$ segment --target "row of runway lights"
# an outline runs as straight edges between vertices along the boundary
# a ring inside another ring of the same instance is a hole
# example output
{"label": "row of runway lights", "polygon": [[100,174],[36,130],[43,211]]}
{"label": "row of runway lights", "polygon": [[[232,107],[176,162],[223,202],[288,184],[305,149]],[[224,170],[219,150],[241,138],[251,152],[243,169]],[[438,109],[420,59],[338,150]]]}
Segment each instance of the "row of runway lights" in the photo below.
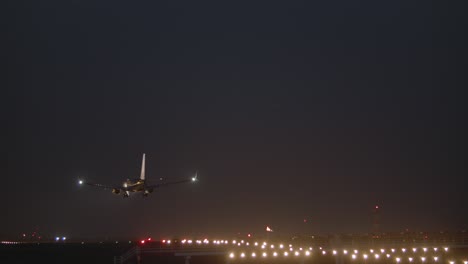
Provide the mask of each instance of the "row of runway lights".
{"label": "row of runway lights", "polygon": [[[431,252],[431,248],[435,252],[439,251],[438,247],[429,248],[425,247],[419,249],[417,248],[411,248],[411,250],[405,248],[401,248],[400,251],[403,253],[410,252],[412,251],[413,253],[420,252],[421,249],[423,253]],[[181,244],[189,244],[187,245],[196,244],[201,245],[203,244],[208,245],[210,242],[208,239],[200,240],[196,240],[185,239],[181,240]],[[240,241],[232,240],[231,244],[239,246],[251,246],[250,243],[243,240]],[[228,245],[230,244],[228,240],[214,240],[210,244],[219,245]],[[264,249],[268,248],[275,249],[275,245],[271,244],[269,247],[267,242],[263,242],[260,247]],[[169,245],[171,244],[171,240],[162,240],[162,242]],[[390,252],[395,253],[399,250],[391,247]],[[448,252],[449,248],[444,246],[442,249],[446,252]],[[368,251],[372,254],[378,250],[371,249]],[[281,249],[285,248],[282,243],[277,246]],[[257,246],[261,245],[257,242],[253,242],[253,246]],[[344,255],[348,254],[348,250],[344,249],[343,252]],[[332,250],[333,255],[337,255],[338,251]],[[319,247],[323,254],[326,254],[326,251]],[[384,249],[379,250],[383,254],[387,251]],[[293,251],[293,246],[289,243],[289,248]],[[356,249],[353,250],[356,255],[359,251]],[[311,246],[308,250],[312,250]]]}
{"label": "row of runway lights", "polygon": [[[180,241],[183,244],[199,244],[197,245],[206,244],[210,244],[209,239],[199,240],[184,239]],[[250,243],[243,240],[240,241],[232,240],[231,244],[239,246],[250,246]],[[211,244],[220,245],[228,245],[230,244],[228,240],[211,240]],[[264,249],[269,246],[267,242],[263,242],[260,248]],[[406,248],[400,248],[401,252],[404,253],[411,251]],[[425,253],[431,250],[425,247],[420,249]],[[171,244],[171,240],[162,240],[162,243]],[[418,252],[418,248],[413,248],[410,250],[414,253]],[[434,252],[438,252],[439,248],[436,247],[432,248]],[[397,251],[394,247],[389,250],[393,253]],[[443,249],[446,253],[448,251],[448,247],[444,247]],[[254,242],[253,246],[258,246],[259,244],[258,242]],[[380,249],[380,253],[385,253],[385,249]],[[275,247],[272,243],[269,248],[274,249]],[[283,244],[279,244],[279,248],[284,248]],[[370,249],[369,252],[374,253],[374,249]],[[343,254],[347,254],[347,250],[343,250]],[[354,252],[356,253],[359,251],[355,249]],[[333,250],[334,254],[336,254],[336,250]],[[292,246],[290,243],[289,247],[291,248]],[[322,247],[319,248],[322,250]]]}
{"label": "row of runway lights", "polygon": [[[284,251],[282,255],[285,257],[287,257],[293,254],[296,258],[302,255],[299,251],[295,251],[294,254],[287,252],[289,251]],[[454,264],[459,263],[468,264],[467,260],[456,262],[452,260],[449,260],[448,263],[450,264]],[[242,252],[237,256],[242,259],[247,257],[247,253]],[[397,264],[403,261],[403,258],[397,257],[393,258]],[[428,259],[427,257],[421,256],[420,259],[422,263],[425,263]],[[229,258],[233,259],[237,257],[236,256],[232,251],[229,255]],[[306,250],[303,255],[307,257],[311,255],[311,252]],[[262,252],[261,257],[265,258],[269,256],[267,252]],[[274,257],[278,257],[281,253],[275,252],[274,251],[271,255]],[[257,258],[257,253],[253,252],[249,255],[253,258]],[[416,258],[410,257],[408,257],[408,261],[411,262],[416,261]],[[438,262],[439,261],[439,257],[435,256],[432,258],[434,262]],[[354,261],[355,260],[357,259],[357,255],[352,253],[351,257]],[[365,254],[363,254],[363,259],[365,260],[369,259],[369,255]],[[374,254],[375,259],[378,260],[381,256],[378,254]],[[386,254],[386,258],[391,258],[390,254]]]}
{"label": "row of runway lights", "polygon": [[23,242],[9,241],[1,241],[0,243],[2,244],[11,245],[16,244],[20,244]]}
{"label": "row of runway lights", "polygon": [[[205,244],[224,245],[251,246],[250,243],[243,240],[239,241],[233,240],[230,244],[228,240],[214,240],[210,243],[209,239],[199,240],[182,239],[181,244],[196,244],[200,245]],[[377,261],[383,254],[387,259],[391,258],[391,254],[387,253],[385,249],[380,249],[380,254],[378,254],[378,250],[370,249],[369,254],[363,253],[361,257],[365,260],[370,259],[372,255]],[[307,251],[300,247],[298,251],[294,251],[293,245],[289,244],[289,251],[284,251],[282,255],[286,257],[290,255],[299,256],[301,255],[300,251],[304,251],[303,256],[310,256],[313,249],[311,246]],[[402,253],[421,252],[425,253],[430,252],[429,248],[424,247],[422,248],[410,248],[412,249],[402,248],[399,250],[392,248],[388,251],[392,253],[397,253],[397,251],[401,251]],[[272,244],[268,246],[268,242],[264,242],[260,245],[258,242],[254,242],[252,246],[259,246],[263,249],[275,249],[275,245]],[[420,256],[419,259],[423,263],[430,259],[431,259],[435,262],[439,262],[439,256],[434,256],[430,257],[424,256]],[[357,260],[359,250],[355,249],[350,254],[352,260]],[[416,261],[417,257],[407,257],[408,261],[411,262]],[[398,263],[402,262],[403,258],[399,257],[395,257],[395,261]],[[262,252],[261,257],[268,257],[268,252]],[[239,258],[246,258],[246,253],[240,253]],[[332,250],[331,252],[334,256],[340,253],[336,250]],[[162,243],[171,244],[171,240],[163,240]],[[322,255],[326,255],[327,251],[320,248]],[[438,252],[440,248],[432,247],[433,252]],[[274,252],[271,255],[276,258],[280,253]],[[250,256],[254,258],[258,255],[253,251]],[[279,244],[278,246],[279,250],[284,248],[284,244]],[[230,253],[229,255],[230,259],[235,257],[235,253]],[[447,247],[443,247],[443,252],[448,252],[449,248]],[[348,250],[344,249],[343,251],[343,255],[348,255]],[[468,261],[465,260],[459,263],[468,264]],[[455,264],[455,261],[448,261],[449,264]]]}

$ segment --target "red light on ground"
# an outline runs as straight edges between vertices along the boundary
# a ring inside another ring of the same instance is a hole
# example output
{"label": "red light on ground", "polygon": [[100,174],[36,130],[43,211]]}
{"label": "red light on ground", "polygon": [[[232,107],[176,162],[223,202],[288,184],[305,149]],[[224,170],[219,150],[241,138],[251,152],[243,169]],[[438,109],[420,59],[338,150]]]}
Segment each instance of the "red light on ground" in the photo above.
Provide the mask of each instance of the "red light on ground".
{"label": "red light on ground", "polygon": [[250,238],[251,236],[250,232],[247,236]]}
{"label": "red light on ground", "polygon": [[151,237],[146,240],[151,241]]}
{"label": "red light on ground", "polygon": [[306,223],[307,221],[307,219],[304,219],[303,222]]}
{"label": "red light on ground", "polygon": [[166,240],[162,240],[162,243],[166,243]]}
{"label": "red light on ground", "polygon": [[145,242],[145,240],[141,240],[141,244],[144,244]]}
{"label": "red light on ground", "polygon": [[376,204],[375,209],[379,209],[379,206],[377,205]]}

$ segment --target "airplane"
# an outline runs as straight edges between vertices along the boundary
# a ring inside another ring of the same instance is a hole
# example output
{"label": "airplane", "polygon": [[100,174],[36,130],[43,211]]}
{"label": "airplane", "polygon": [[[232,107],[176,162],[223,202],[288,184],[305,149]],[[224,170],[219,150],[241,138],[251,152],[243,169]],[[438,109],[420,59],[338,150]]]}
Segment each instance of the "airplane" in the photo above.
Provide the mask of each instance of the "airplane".
{"label": "airplane", "polygon": [[150,184],[146,181],[145,176],[145,153],[143,153],[142,164],[140,178],[134,179],[128,179],[120,186],[109,186],[96,183],[89,182],[79,179],[79,186],[84,184],[101,188],[108,190],[112,190],[112,193],[118,195],[122,193],[124,198],[129,197],[130,193],[137,192],[143,192],[143,197],[147,197],[151,193],[157,188],[164,186],[182,183],[191,182],[196,182],[198,179],[198,170],[194,176],[188,179],[176,180],[178,181],[163,182],[154,184]]}

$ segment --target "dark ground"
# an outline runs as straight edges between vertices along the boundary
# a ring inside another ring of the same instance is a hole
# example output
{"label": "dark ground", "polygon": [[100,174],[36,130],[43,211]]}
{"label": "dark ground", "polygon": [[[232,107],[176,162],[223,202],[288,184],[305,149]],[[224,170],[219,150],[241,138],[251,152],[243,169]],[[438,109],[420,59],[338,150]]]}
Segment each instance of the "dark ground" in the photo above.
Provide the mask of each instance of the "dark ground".
{"label": "dark ground", "polygon": [[[72,243],[66,244],[53,244],[38,244],[4,245],[0,245],[0,263],[24,264],[31,263],[114,263],[114,256],[120,256],[135,245],[121,244],[76,244]],[[243,259],[237,258],[228,260],[227,256],[195,256],[190,259],[190,264],[215,263],[241,263],[245,264],[250,263],[272,263],[271,257],[265,259],[258,257],[255,259],[249,258]],[[439,254],[439,261],[435,262],[429,257],[426,264],[446,264],[453,260],[457,264],[462,264],[462,261],[468,259],[468,248],[459,249],[451,248],[448,254]],[[172,254],[167,253],[158,255],[154,254],[142,254],[140,264],[151,263],[185,263],[184,257],[176,257]],[[331,255],[322,256],[321,254],[314,254],[308,258],[303,263],[330,264],[335,264],[335,257]],[[289,257],[285,259],[282,257],[277,257],[274,262],[279,264],[288,263],[300,263],[300,258]],[[369,258],[368,264],[376,263],[381,264],[395,264],[394,258],[388,260],[383,258],[376,262],[372,262]],[[343,264],[361,263],[351,261],[349,257],[345,257]],[[137,258],[136,257],[129,259],[126,264],[137,263]],[[402,264],[410,263],[402,257]]]}
{"label": "dark ground", "polygon": [[113,263],[114,256],[120,255],[126,251],[132,246],[128,245],[123,245],[101,244],[94,244],[38,244],[8,245],[0,245],[0,262],[3,263],[54,263]]}

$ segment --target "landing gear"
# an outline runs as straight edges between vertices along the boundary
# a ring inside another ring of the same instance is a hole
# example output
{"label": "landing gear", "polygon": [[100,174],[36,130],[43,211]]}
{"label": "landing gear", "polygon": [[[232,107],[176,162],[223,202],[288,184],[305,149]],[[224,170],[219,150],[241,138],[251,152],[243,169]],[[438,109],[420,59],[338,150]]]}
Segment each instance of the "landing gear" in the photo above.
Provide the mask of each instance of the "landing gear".
{"label": "landing gear", "polygon": [[125,191],[123,195],[124,198],[128,198],[129,196],[129,192],[127,191]]}
{"label": "landing gear", "polygon": [[145,190],[143,193],[143,197],[147,197],[149,193],[149,191]]}

